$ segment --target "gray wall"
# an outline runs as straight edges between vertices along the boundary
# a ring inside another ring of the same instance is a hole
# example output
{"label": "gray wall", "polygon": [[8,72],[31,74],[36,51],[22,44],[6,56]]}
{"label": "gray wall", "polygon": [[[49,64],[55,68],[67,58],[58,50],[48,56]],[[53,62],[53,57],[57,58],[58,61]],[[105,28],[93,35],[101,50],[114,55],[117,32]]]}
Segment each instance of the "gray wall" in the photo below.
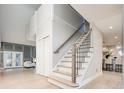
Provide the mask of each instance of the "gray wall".
{"label": "gray wall", "polygon": [[54,7],[54,15],[55,15],[61,18],[73,26],[77,28],[79,27],[82,21],[82,17],[80,16],[78,16],[80,15],[76,13],[75,10],[72,9],[69,5],[65,4],[55,4]]}

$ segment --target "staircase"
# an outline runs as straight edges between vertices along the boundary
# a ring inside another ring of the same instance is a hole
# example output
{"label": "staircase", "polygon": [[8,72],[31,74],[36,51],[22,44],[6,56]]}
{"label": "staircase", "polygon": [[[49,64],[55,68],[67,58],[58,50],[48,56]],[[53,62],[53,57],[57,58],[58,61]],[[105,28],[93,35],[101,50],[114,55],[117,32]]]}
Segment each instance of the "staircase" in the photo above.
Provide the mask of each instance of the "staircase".
{"label": "staircase", "polygon": [[84,78],[91,61],[93,53],[93,48],[91,42],[91,31],[93,30],[89,29],[91,30],[84,34],[84,32],[79,38],[65,54],[60,60],[51,74],[49,75],[48,80],[51,83],[55,85],[60,87],[61,88],[80,88],[83,82],[83,78]]}

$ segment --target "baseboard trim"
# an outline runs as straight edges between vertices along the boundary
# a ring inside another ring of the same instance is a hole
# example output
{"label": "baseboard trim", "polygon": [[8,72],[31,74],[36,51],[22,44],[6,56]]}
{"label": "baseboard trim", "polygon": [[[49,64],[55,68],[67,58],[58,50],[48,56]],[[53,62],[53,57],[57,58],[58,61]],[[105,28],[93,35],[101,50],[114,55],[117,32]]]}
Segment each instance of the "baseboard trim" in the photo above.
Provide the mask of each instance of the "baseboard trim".
{"label": "baseboard trim", "polygon": [[83,81],[82,82],[79,87],[79,88],[83,87],[82,88],[87,84],[91,82],[91,81],[95,79],[99,76],[103,74],[101,71],[100,73],[98,73],[95,75],[91,77],[90,77],[87,79]]}

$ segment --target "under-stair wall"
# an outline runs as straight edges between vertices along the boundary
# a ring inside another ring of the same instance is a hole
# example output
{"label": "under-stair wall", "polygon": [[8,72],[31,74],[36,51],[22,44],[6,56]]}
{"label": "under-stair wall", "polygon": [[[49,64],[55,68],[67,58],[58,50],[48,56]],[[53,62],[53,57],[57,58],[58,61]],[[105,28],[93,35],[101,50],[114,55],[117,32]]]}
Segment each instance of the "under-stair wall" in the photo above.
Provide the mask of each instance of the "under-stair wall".
{"label": "under-stair wall", "polygon": [[93,48],[94,53],[93,51],[93,56],[91,60],[90,64],[87,70],[83,79],[83,81],[82,85],[84,85],[89,82],[91,81],[102,74],[102,51],[103,47],[102,49],[103,42],[103,38],[102,34],[99,29],[96,29],[98,28],[94,25],[92,25],[91,39],[91,43]]}

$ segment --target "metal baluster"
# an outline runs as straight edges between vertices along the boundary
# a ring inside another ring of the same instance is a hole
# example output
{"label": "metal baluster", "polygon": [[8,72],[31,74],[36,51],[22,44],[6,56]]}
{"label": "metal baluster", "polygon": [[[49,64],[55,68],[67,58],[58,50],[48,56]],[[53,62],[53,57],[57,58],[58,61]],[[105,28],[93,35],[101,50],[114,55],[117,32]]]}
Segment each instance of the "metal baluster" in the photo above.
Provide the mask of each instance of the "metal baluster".
{"label": "metal baluster", "polygon": [[78,74],[78,67],[79,69],[78,65],[79,59],[78,48],[77,51],[77,67],[76,65],[77,69],[77,76]]}
{"label": "metal baluster", "polygon": [[[79,59],[78,66],[80,70],[80,55],[81,57],[80,52],[80,46],[79,49]],[[78,74],[79,74],[79,73],[78,72]]]}
{"label": "metal baluster", "polygon": [[72,83],[76,83],[76,45],[74,43],[72,50]]}
{"label": "metal baluster", "polygon": [[[83,64],[84,58],[82,57],[82,61],[81,66],[83,69],[84,62]],[[85,56],[84,55],[84,53],[82,51],[82,56]],[[83,46],[83,41],[82,44]]]}

